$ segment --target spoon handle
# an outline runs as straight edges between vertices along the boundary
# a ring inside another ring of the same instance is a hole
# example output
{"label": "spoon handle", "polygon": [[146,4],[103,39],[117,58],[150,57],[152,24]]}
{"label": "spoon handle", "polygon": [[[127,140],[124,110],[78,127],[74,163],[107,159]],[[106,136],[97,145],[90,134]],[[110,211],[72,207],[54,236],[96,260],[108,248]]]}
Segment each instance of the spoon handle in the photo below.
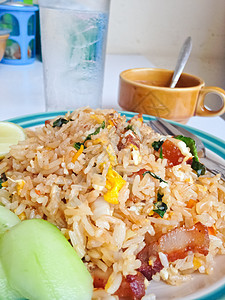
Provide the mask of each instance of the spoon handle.
{"label": "spoon handle", "polygon": [[173,76],[171,81],[170,88],[174,88],[176,85],[187,61],[189,57],[192,47],[192,41],[191,37],[188,37],[185,41],[183,45],[179,54],[178,60],[175,68]]}

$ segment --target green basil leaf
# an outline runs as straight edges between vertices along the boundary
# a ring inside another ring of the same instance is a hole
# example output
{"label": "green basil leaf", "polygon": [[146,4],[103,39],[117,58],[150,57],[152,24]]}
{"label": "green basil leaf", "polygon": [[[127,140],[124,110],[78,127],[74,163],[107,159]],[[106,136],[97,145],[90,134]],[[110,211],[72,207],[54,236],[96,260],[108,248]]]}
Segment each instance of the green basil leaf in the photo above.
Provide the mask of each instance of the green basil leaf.
{"label": "green basil leaf", "polygon": [[136,133],[133,128],[133,125],[130,125],[130,124],[124,129],[128,131],[129,130],[133,131],[136,135]]}
{"label": "green basil leaf", "polygon": [[175,138],[182,141],[186,144],[186,146],[190,148],[190,151],[194,158],[198,161],[199,161],[197,150],[195,142],[192,138],[183,136],[182,135],[179,135],[174,137]]}
{"label": "green basil leaf", "polygon": [[159,151],[159,150],[164,142],[165,141],[160,140],[158,141],[154,141],[152,144],[152,148],[153,146],[154,150]]}
{"label": "green basil leaf", "polygon": [[62,127],[63,124],[66,124],[70,121],[64,118],[60,117],[60,118],[53,122],[53,128],[56,127]]}
{"label": "green basil leaf", "polygon": [[194,171],[196,171],[198,177],[205,174],[206,170],[205,166],[199,162],[199,159],[195,142],[194,140],[188,137],[182,136],[183,135],[179,135],[175,137],[175,138],[180,140],[184,142],[190,149],[190,151],[193,156],[193,158],[191,166]]}
{"label": "green basil leaf", "polygon": [[157,202],[162,201],[163,196],[165,195],[163,193],[162,195],[159,191],[157,194]]}
{"label": "green basil leaf", "polygon": [[163,202],[162,199],[164,195],[165,194],[161,194],[159,191],[157,194],[157,201],[155,204],[154,202],[155,208],[153,211],[157,213],[162,219],[163,217],[166,212],[168,208],[166,204],[166,203]]}
{"label": "green basil leaf", "polygon": [[196,171],[198,177],[205,174],[206,170],[205,166],[201,163],[195,158],[193,158],[191,166],[194,171]]}
{"label": "green basil leaf", "polygon": [[150,174],[153,178],[157,179],[161,182],[168,183],[160,177],[154,173],[150,171],[147,171],[142,174],[144,177],[146,174]]}
{"label": "green basil leaf", "polygon": [[156,209],[152,210],[155,212],[162,218],[163,218],[163,217],[166,212],[168,208],[166,204],[164,202],[160,201],[156,203],[155,206]]}

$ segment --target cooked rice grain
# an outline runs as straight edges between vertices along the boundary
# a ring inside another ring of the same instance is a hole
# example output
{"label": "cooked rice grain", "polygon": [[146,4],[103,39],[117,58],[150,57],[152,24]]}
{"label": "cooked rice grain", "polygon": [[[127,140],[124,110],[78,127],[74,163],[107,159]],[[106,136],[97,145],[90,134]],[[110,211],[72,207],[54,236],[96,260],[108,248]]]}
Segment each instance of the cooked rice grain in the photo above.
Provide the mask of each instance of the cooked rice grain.
{"label": "cooked rice grain", "polygon": [[[70,121],[62,126],[53,128],[52,124],[57,118],[50,120],[50,124],[34,129],[26,129],[27,139],[12,147],[10,152],[0,163],[0,174],[5,173],[8,179],[7,185],[0,190],[0,202],[21,217],[29,218],[44,218],[58,226],[90,270],[94,268],[98,268],[105,272],[112,270],[105,289],[95,289],[93,293],[93,299],[119,299],[112,295],[119,287],[124,276],[136,273],[141,263],[135,256],[145,247],[146,235],[153,238],[183,225],[191,227],[199,221],[206,226],[215,228],[215,235],[210,235],[209,255],[205,256],[191,253],[185,258],[169,263],[164,253],[158,253],[164,269],[152,277],[155,280],[163,280],[170,284],[176,285],[190,279],[189,273],[197,270],[201,273],[211,273],[213,269],[214,256],[218,254],[225,254],[225,240],[224,236],[225,228],[225,186],[219,175],[214,176],[207,174],[198,178],[189,165],[185,162],[173,167],[167,168],[167,159],[160,159],[151,146],[153,141],[158,141],[161,137],[152,131],[139,117],[134,117],[129,124],[135,132],[125,129],[128,125],[125,117],[119,115],[115,110],[92,110],[88,108],[82,108],[64,116]],[[153,212],[158,190],[164,194],[163,198],[168,208],[163,218]],[[117,189],[117,181],[108,175],[111,167],[126,183]],[[139,170],[149,170],[159,176],[168,183],[162,183],[148,174],[143,177]],[[117,203],[113,204],[106,201],[104,195],[109,190],[117,199]],[[89,134],[91,135],[78,155],[74,143],[83,143]],[[145,296],[142,300],[153,300],[155,296],[151,294]],[[97,130],[104,120],[106,127]],[[193,261],[198,262],[195,268]]]}

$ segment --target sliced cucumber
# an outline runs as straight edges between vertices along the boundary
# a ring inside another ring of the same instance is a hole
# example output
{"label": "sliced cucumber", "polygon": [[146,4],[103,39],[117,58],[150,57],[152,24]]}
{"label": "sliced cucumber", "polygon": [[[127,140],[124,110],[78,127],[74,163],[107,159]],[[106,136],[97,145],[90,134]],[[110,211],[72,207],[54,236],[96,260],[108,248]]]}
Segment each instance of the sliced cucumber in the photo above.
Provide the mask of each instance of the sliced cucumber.
{"label": "sliced cucumber", "polygon": [[8,282],[4,271],[0,260],[0,300],[17,300],[22,298],[19,294],[12,290],[12,289]]}
{"label": "sliced cucumber", "polygon": [[0,235],[4,233],[4,232],[8,230],[12,227],[21,222],[21,221],[17,215],[12,212],[8,209],[3,206],[0,206]]}
{"label": "sliced cucumber", "polygon": [[25,298],[32,300],[69,300],[87,300],[91,299],[93,290],[92,279],[90,274],[83,263],[70,244],[56,227],[48,222],[43,220],[34,219],[32,220],[25,220],[13,227],[2,236],[0,243],[0,259],[9,283],[11,287]]}
{"label": "sliced cucumber", "polygon": [[[15,300],[22,299],[20,295],[14,291],[12,289],[7,280],[1,261],[0,262],[0,300]],[[0,206],[0,236],[6,231],[8,230],[12,227],[21,222],[19,218],[12,212],[8,209],[1,205]]]}

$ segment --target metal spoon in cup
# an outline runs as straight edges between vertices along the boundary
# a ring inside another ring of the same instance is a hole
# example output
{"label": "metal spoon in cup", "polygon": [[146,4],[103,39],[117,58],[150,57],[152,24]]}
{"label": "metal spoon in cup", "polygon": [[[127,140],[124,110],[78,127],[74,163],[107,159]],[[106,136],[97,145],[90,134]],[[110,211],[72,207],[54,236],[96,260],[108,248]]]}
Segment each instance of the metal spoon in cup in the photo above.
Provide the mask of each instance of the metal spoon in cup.
{"label": "metal spoon in cup", "polygon": [[170,88],[174,88],[176,85],[185,66],[190,54],[192,47],[192,41],[191,37],[188,37],[185,41],[180,51],[177,62],[174,72],[171,82],[169,86]]}

